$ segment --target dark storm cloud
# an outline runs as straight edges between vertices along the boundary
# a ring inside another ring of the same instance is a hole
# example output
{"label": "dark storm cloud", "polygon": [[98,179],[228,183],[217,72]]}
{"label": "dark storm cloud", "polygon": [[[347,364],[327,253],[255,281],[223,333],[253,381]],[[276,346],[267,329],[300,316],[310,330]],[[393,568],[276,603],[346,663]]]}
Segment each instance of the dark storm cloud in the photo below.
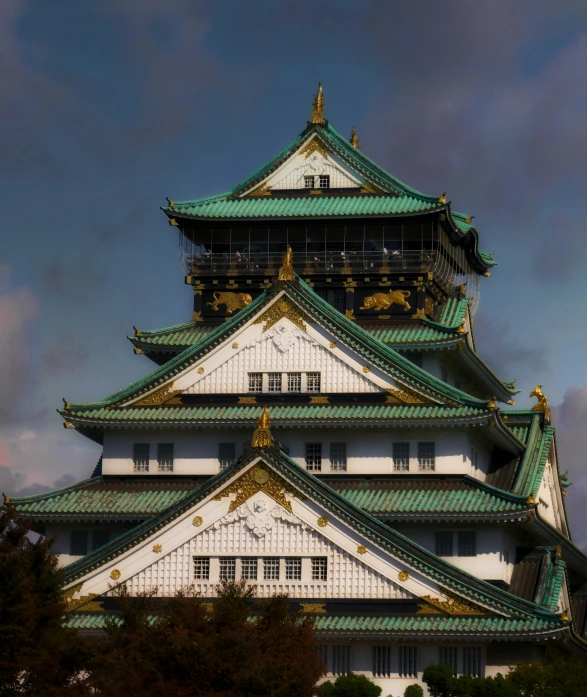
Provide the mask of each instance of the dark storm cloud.
{"label": "dark storm cloud", "polygon": [[0,491],[9,496],[30,496],[54,489],[68,486],[76,482],[77,478],[70,474],[64,474],[59,477],[50,485],[46,485],[35,482],[25,485],[24,481],[24,476],[8,467],[0,466]]}

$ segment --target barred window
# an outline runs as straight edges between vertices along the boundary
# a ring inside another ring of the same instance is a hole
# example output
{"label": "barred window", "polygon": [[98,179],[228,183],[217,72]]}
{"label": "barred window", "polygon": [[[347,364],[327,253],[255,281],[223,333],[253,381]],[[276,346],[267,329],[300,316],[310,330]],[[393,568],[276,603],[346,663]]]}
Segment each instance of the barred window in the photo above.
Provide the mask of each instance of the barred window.
{"label": "barred window", "polygon": [[417,678],[417,646],[399,646],[399,676],[406,678]]}
{"label": "barred window", "polygon": [[439,663],[445,664],[451,667],[455,676],[459,675],[458,674],[458,647],[454,646],[441,646],[439,652]]}
{"label": "barred window", "polygon": [[462,673],[470,675],[474,677],[482,677],[481,660],[481,647],[464,646],[463,649],[463,662]]}
{"label": "barred window", "polygon": [[209,580],[210,570],[210,557],[193,557],[194,569],[194,579],[199,580]]}
{"label": "barred window", "polygon": [[335,471],[346,471],[347,467],[347,446],[346,442],[342,442],[338,443],[330,443],[330,457],[331,469]]}
{"label": "barred window", "polygon": [[243,557],[241,560],[241,575],[242,579],[257,580],[257,564],[258,560],[254,557]]}
{"label": "barred window", "polygon": [[159,443],[157,449],[158,468],[159,472],[173,472],[174,454],[174,443]]}
{"label": "barred window", "polygon": [[262,392],[263,373],[249,373],[248,377],[249,381],[249,392],[258,393]]}
{"label": "barred window", "polygon": [[322,188],[329,188],[330,186],[330,175],[320,175],[319,178],[319,187]]}
{"label": "barred window", "polygon": [[286,558],[286,580],[301,580],[301,574],[302,562],[301,558]]}
{"label": "barred window", "polygon": [[472,557],[476,556],[476,531],[458,531],[458,556],[463,557]]}
{"label": "barred window", "polygon": [[453,531],[435,531],[435,555],[443,557],[448,557],[453,556]]}
{"label": "barred window", "polygon": [[393,442],[393,462],[395,471],[409,471],[410,446],[410,442]]}
{"label": "barred window", "polygon": [[323,645],[318,645],[318,653],[326,670],[327,673],[328,669],[328,645],[327,645],[321,644]]}
{"label": "barred window", "polygon": [[306,452],[305,453],[306,467],[308,471],[321,471],[322,453],[322,443],[306,443],[305,448]]}
{"label": "barred window", "polygon": [[311,559],[312,573],[312,580],[325,581],[327,580],[327,557],[319,557]]}
{"label": "barred window", "polygon": [[383,646],[373,646],[373,667],[372,665],[373,677],[379,678],[390,677],[392,673],[391,660],[391,646],[387,645]]}
{"label": "barred window", "polygon": [[219,451],[218,455],[220,470],[226,469],[228,467],[235,461],[236,457],[236,443],[219,443]]}
{"label": "barred window", "polygon": [[268,392],[276,393],[277,392],[281,392],[282,388],[282,373],[268,373]]}
{"label": "barred window", "polygon": [[419,469],[422,471],[433,471],[435,468],[435,442],[418,442],[418,453]]}
{"label": "barred window", "polygon": [[264,580],[279,580],[280,572],[280,558],[264,558],[263,562],[264,564]]}
{"label": "barred window", "polygon": [[314,176],[311,176],[308,175],[304,176],[304,188],[309,189],[313,189],[314,187]]}
{"label": "barred window", "polygon": [[307,391],[310,392],[319,393],[321,389],[321,376],[319,372],[308,372],[307,375]]}
{"label": "barred window", "polygon": [[331,296],[330,302],[336,310],[344,313],[346,309],[346,291],[334,290],[336,291],[331,291],[332,295]]}
{"label": "barred window", "polygon": [[226,580],[231,581],[235,580],[236,574],[236,559],[231,557],[232,558],[220,558],[220,578]]}
{"label": "barred window", "polygon": [[301,392],[301,373],[288,373],[288,392]]}
{"label": "barred window", "polygon": [[86,555],[88,550],[88,533],[84,530],[72,530],[70,540],[70,554],[73,556],[79,556]]}
{"label": "barred window", "polygon": [[331,645],[331,661],[329,667],[329,673],[336,676],[348,674],[350,671],[350,645]]}
{"label": "barred window", "polygon": [[149,472],[150,445],[147,443],[135,443],[133,446],[133,468],[135,472]]}
{"label": "barred window", "polygon": [[96,550],[102,547],[107,544],[110,540],[110,530],[94,530],[92,534],[92,551]]}

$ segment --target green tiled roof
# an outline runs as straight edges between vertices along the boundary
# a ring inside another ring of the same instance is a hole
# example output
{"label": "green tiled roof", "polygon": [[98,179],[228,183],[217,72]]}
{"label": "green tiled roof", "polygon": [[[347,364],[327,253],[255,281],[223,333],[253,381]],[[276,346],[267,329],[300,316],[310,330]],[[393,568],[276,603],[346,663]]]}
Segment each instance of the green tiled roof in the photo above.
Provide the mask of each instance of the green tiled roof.
{"label": "green tiled roof", "polygon": [[[519,495],[537,494],[543,475],[554,437],[554,429],[551,425],[542,423],[543,417],[543,412],[530,412],[531,420],[526,439],[526,449],[518,469],[512,490]],[[511,412],[511,419],[521,412]]]}
{"label": "green tiled roof", "polygon": [[469,301],[467,298],[448,298],[442,306],[440,315],[437,321],[426,319],[423,320],[426,324],[449,330],[455,330],[462,324],[467,312]]}

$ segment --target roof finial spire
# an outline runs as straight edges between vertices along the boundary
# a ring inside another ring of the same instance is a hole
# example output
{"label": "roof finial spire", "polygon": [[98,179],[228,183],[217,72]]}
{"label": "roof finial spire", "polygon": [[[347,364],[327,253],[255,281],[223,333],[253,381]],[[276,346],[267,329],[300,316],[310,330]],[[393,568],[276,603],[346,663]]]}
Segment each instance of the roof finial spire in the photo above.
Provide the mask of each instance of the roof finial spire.
{"label": "roof finial spire", "polygon": [[292,250],[290,246],[288,246],[287,251],[282,257],[282,265],[279,270],[278,277],[278,281],[290,281],[294,280],[293,258],[293,254]]}
{"label": "roof finial spire", "polygon": [[351,135],[350,142],[352,146],[359,150],[360,150],[359,144],[359,140],[357,136],[356,130],[354,125],[353,124]]}
{"label": "roof finial spire", "polygon": [[322,85],[320,81],[318,84],[318,91],[314,97],[313,101],[312,116],[311,123],[316,124],[324,124],[325,120],[324,115],[324,101],[323,96]]}
{"label": "roof finial spire", "polygon": [[537,385],[534,390],[530,393],[530,397],[535,397],[538,399],[538,403],[531,410],[537,411],[541,411],[545,413],[546,420],[550,422],[551,415],[550,410],[548,406],[548,400],[542,391],[542,385]]}
{"label": "roof finial spire", "polygon": [[272,437],[270,429],[270,419],[267,406],[265,405],[262,413],[258,420],[257,425],[252,438],[251,446],[255,448],[260,448],[272,446]]}

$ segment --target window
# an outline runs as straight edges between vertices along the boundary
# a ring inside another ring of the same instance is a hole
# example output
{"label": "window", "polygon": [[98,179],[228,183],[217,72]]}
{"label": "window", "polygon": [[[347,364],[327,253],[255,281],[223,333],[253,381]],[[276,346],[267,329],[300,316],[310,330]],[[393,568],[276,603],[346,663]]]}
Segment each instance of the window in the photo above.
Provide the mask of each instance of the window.
{"label": "window", "polygon": [[340,443],[330,443],[330,455],[331,469],[335,471],[346,471],[347,467],[347,445],[344,441]]}
{"label": "window", "polygon": [[220,468],[220,470],[226,469],[228,467],[235,461],[236,457],[236,443],[219,443],[219,452],[218,456]]}
{"label": "window", "polygon": [[306,443],[306,454],[305,456],[307,471],[321,471],[322,451],[322,443]]}
{"label": "window", "polygon": [[327,580],[327,558],[323,557],[317,558],[311,558],[312,574],[312,580],[325,581]]}
{"label": "window", "polygon": [[92,552],[102,547],[107,544],[110,540],[110,532],[107,530],[94,530],[92,534]]}
{"label": "window", "polygon": [[257,580],[257,558],[251,557],[244,557],[241,561],[241,575],[242,579]]}
{"label": "window", "polygon": [[314,176],[311,176],[308,175],[304,176],[304,188],[309,189],[313,189],[314,187]]}
{"label": "window", "polygon": [[310,392],[319,393],[321,389],[320,373],[316,372],[307,373],[307,391]]}
{"label": "window", "polygon": [[373,646],[373,665],[372,669],[373,673],[373,677],[377,677],[379,678],[391,676],[391,646]]}
{"label": "window", "polygon": [[288,373],[287,380],[288,378],[288,392],[301,392],[301,373]]}
{"label": "window", "polygon": [[458,556],[463,557],[472,557],[476,556],[476,531],[458,531]]}
{"label": "window", "polygon": [[463,662],[462,673],[470,675],[474,677],[481,677],[481,647],[475,647],[465,646],[463,649]]}
{"label": "window", "polygon": [[350,645],[333,645],[331,648],[331,663],[329,667],[329,672],[334,676],[344,675],[350,672]]}
{"label": "window", "polygon": [[174,450],[174,443],[159,443],[157,450],[158,468],[159,472],[173,472]]}
{"label": "window", "polygon": [[249,373],[249,392],[258,393],[262,393],[262,383],[263,373]]}
{"label": "window", "polygon": [[435,442],[420,442],[418,445],[418,455],[419,469],[422,471],[433,471],[435,468]]}
{"label": "window", "polygon": [[133,468],[135,472],[148,472],[149,470],[150,447],[148,443],[135,443],[133,446]]}
{"label": "window", "polygon": [[301,558],[286,558],[286,580],[301,580],[301,572],[302,562]]}
{"label": "window", "polygon": [[328,645],[318,645],[318,652],[323,664],[327,672],[328,660]]}
{"label": "window", "polygon": [[409,471],[410,446],[409,442],[393,442],[393,462],[395,471]]}
{"label": "window", "polygon": [[319,178],[319,188],[329,188],[330,186],[330,175],[320,175]]}
{"label": "window", "polygon": [[73,556],[79,556],[86,555],[88,550],[88,535],[86,530],[71,530],[70,547],[70,554]]}
{"label": "window", "polygon": [[472,448],[471,453],[471,464],[473,468],[474,472],[478,469],[478,451],[474,448]]}
{"label": "window", "polygon": [[282,373],[268,373],[268,392],[272,393],[281,392],[282,388]]}
{"label": "window", "polygon": [[435,553],[437,556],[448,557],[453,556],[453,531],[435,531]]}
{"label": "window", "polygon": [[210,570],[210,557],[193,557],[194,567],[194,579],[199,580],[209,580]]}
{"label": "window", "polygon": [[264,566],[264,580],[279,580],[280,572],[280,558],[266,558],[263,560]]}
{"label": "window", "polygon": [[417,646],[399,646],[399,676],[407,678],[417,678]]}
{"label": "window", "polygon": [[[346,309],[346,291],[342,290],[335,290],[327,288],[317,289],[318,295],[324,299],[337,310],[344,313]],[[341,254],[341,261],[345,261],[345,259]]]}
{"label": "window", "polygon": [[458,674],[458,663],[457,656],[458,648],[453,646],[454,647],[446,646],[441,646],[439,653],[439,663],[449,665],[452,669],[455,676],[459,675]]}
{"label": "window", "polygon": [[220,558],[220,578],[226,580],[231,581],[235,580],[236,574],[236,558]]}

